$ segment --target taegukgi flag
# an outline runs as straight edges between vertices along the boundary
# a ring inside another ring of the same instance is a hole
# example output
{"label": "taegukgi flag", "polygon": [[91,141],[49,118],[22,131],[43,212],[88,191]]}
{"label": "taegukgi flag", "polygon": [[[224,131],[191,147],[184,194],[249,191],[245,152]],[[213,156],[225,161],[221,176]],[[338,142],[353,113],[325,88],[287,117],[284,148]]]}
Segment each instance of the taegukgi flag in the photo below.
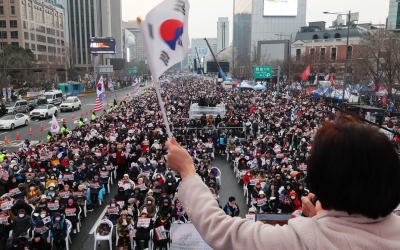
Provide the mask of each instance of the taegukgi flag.
{"label": "taegukgi flag", "polygon": [[164,0],[147,14],[145,20],[141,20],[138,18],[147,56],[148,62],[152,75],[156,81],[165,71],[175,64],[180,62],[184,59],[188,52],[190,45],[188,30],[188,15],[190,6],[188,0]]}

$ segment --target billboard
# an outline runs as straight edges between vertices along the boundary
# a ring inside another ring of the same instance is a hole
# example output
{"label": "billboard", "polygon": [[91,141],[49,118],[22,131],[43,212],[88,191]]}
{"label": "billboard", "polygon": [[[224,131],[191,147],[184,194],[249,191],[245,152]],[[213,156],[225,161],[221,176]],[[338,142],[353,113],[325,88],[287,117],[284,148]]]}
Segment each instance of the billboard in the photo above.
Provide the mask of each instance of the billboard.
{"label": "billboard", "polygon": [[263,16],[297,16],[298,0],[264,0],[264,7]]}
{"label": "billboard", "polygon": [[90,53],[93,54],[116,54],[117,50],[116,43],[115,39],[111,38],[91,38],[89,43]]}
{"label": "billboard", "polygon": [[[218,73],[218,66],[216,62],[211,61],[207,61],[207,72],[214,73]],[[229,66],[229,62],[219,62],[219,64],[223,72],[226,73],[230,71]]]}

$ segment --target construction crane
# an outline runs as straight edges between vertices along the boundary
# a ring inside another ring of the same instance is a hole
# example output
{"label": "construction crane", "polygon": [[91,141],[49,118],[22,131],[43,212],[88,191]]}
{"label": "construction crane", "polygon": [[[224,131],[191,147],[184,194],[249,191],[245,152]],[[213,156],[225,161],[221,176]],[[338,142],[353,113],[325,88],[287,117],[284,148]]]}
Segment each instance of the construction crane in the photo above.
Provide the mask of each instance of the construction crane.
{"label": "construction crane", "polygon": [[195,47],[196,52],[198,61],[199,61],[199,62],[200,67],[201,71],[202,76],[204,72],[203,71],[204,67],[202,67],[200,59],[198,52],[197,47]]}
{"label": "construction crane", "polygon": [[216,63],[218,67],[218,69],[217,69],[223,80],[224,81],[228,80],[227,79],[226,76],[222,70],[222,69],[219,64],[214,53],[213,52],[207,39],[205,37],[204,40],[205,40],[210,51],[212,55],[214,60]]}

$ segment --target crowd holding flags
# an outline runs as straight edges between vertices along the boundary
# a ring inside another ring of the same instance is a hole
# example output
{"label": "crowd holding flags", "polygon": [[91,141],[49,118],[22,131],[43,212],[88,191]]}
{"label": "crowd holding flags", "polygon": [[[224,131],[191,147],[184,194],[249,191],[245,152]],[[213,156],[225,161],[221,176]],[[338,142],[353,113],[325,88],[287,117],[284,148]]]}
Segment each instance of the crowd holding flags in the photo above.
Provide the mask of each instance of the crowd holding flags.
{"label": "crowd holding flags", "polygon": [[[159,77],[168,69],[172,66],[182,61],[187,55],[190,45],[190,41],[188,31],[188,17],[190,6],[188,0],[177,1],[175,0],[164,0],[147,14],[145,20],[137,19],[139,24],[150,69],[152,73],[152,79],[158,81]],[[171,139],[172,135],[166,114],[165,108],[162,99],[158,84],[156,82],[154,85],[168,135]]]}

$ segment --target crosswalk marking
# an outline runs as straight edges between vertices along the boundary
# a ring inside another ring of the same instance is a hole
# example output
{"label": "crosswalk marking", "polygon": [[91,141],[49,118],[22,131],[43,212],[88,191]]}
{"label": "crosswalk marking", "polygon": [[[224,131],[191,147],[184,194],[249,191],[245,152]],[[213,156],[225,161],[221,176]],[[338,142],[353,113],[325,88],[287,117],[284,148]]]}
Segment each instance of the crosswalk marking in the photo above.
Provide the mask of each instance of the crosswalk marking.
{"label": "crosswalk marking", "polygon": [[[0,146],[3,147],[21,147],[23,145],[24,141],[22,140],[12,140],[14,141],[9,141],[9,144],[5,146],[3,141],[0,142]],[[39,140],[30,140],[30,144],[33,145],[35,145],[39,143]]]}

